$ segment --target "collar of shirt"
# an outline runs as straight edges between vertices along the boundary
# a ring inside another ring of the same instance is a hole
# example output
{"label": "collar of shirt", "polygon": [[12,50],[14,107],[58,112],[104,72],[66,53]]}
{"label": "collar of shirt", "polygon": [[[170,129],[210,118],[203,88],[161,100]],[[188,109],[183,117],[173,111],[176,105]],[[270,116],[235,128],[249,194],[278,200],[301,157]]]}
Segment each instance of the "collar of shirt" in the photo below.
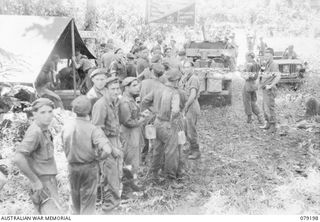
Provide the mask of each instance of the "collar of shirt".
{"label": "collar of shirt", "polygon": [[135,102],[135,100],[133,96],[129,93],[128,92],[124,92],[123,95],[125,97],[129,100]]}

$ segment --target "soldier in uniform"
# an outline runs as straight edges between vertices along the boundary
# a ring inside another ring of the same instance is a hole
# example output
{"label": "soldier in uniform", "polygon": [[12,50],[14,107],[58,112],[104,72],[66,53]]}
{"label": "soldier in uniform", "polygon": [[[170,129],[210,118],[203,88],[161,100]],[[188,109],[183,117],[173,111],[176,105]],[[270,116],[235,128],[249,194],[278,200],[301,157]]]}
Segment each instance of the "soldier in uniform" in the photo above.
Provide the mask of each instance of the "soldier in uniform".
{"label": "soldier in uniform", "polygon": [[198,100],[200,93],[200,84],[198,76],[194,73],[193,66],[194,66],[192,62],[185,62],[184,65],[183,70],[185,74],[182,80],[182,85],[184,90],[187,94],[188,99],[183,110],[186,118],[187,133],[187,137],[190,144],[190,155],[187,157],[190,159],[196,159],[200,158],[200,153],[198,140],[198,136],[196,126],[198,120],[200,116],[200,106]]}
{"label": "soldier in uniform", "polygon": [[118,113],[119,107],[119,102],[118,98],[121,93],[119,79],[116,77],[109,77],[106,81],[106,85],[108,92],[95,103],[92,110],[92,123],[102,129],[107,137],[110,141],[113,147],[112,151],[112,155],[101,161],[100,165],[102,173],[103,178],[102,185],[103,192],[102,205],[102,209],[105,213],[109,212],[120,204],[122,169],[122,157],[120,137],[120,126]]}
{"label": "soldier in uniform", "polygon": [[255,56],[253,52],[249,52],[246,56],[246,66],[244,72],[243,74],[242,72],[242,78],[244,78],[245,82],[242,95],[243,97],[243,101],[245,112],[247,116],[247,123],[252,123],[253,119],[252,118],[252,114],[255,114],[258,118],[259,123],[262,124],[264,123],[263,119],[261,115],[260,110],[257,104],[257,94],[258,86],[256,82],[258,78],[260,67],[254,59]]}
{"label": "soldier in uniform", "polygon": [[[16,153],[13,160],[20,170],[31,182],[31,198],[39,214],[60,214],[58,191],[56,178],[57,172],[57,168],[54,153],[53,138],[48,128],[53,118],[53,113],[54,103],[50,100],[46,98],[40,98],[33,102],[32,107],[34,121],[27,130],[23,140],[16,149]],[[48,207],[49,211],[43,211],[42,205],[51,197],[55,204]]]}
{"label": "soldier in uniform", "polygon": [[62,143],[68,163],[69,178],[71,189],[71,195],[73,214],[95,214],[96,207],[97,191],[99,177],[99,171],[98,160],[108,157],[112,151],[112,146],[110,142],[106,137],[101,129],[90,122],[88,114],[91,112],[91,101],[85,96],[78,96],[72,103],[72,111],[76,113],[77,118],[69,120],[64,126],[61,133]]}
{"label": "soldier in uniform", "polygon": [[140,85],[137,79],[133,77],[128,77],[123,80],[122,85],[124,88],[123,96],[121,97],[119,105],[119,119],[121,124],[120,129],[124,159],[125,168],[132,168],[131,172],[133,175],[133,179],[124,178],[124,196],[126,195],[128,190],[127,188],[130,187],[135,191],[140,191],[140,187],[136,185],[140,163],[141,158],[140,158],[142,149],[144,145],[144,139],[142,131],[142,127],[144,123],[145,119],[140,112],[140,106],[136,103],[135,98],[139,95]]}
{"label": "soldier in uniform", "polygon": [[265,70],[262,74],[260,78],[260,88],[262,89],[263,97],[263,107],[264,115],[266,120],[266,124],[265,125],[260,127],[260,128],[265,129],[269,129],[272,133],[276,131],[276,120],[275,105],[276,89],[276,85],[279,81],[281,77],[281,75],[279,72],[278,66],[275,62],[274,64],[273,58],[274,52],[272,48],[267,48],[265,52],[266,62]]}
{"label": "soldier in uniform", "polygon": [[[181,120],[180,97],[179,93],[178,88],[179,81],[182,75],[179,70],[174,69],[167,71],[166,76],[168,81],[163,89],[161,95],[158,91],[156,95],[160,96],[159,104],[159,108],[154,125],[156,129],[156,140],[154,146],[152,161],[150,172],[154,180],[158,180],[158,174],[160,169],[164,164],[164,173],[166,177],[170,179],[174,179],[178,177],[179,172],[180,168],[180,148],[178,144],[178,138],[179,124],[181,126]],[[142,106],[147,108],[151,106],[152,97],[155,97],[150,95],[146,96],[142,102]]]}
{"label": "soldier in uniform", "polygon": [[90,89],[86,95],[88,99],[90,99],[91,102],[93,106],[95,102],[102,97],[107,94],[106,82],[107,80],[107,70],[105,69],[100,68],[95,70],[90,74],[90,77],[93,83],[93,87]]}

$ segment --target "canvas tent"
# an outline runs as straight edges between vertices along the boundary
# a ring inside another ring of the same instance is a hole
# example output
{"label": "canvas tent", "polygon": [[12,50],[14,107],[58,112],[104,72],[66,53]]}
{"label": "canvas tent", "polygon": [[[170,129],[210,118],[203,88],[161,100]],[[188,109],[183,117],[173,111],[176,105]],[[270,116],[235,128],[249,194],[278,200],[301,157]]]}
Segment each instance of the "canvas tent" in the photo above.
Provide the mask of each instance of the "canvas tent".
{"label": "canvas tent", "polygon": [[72,18],[60,17],[19,16],[4,15],[0,15],[0,82],[34,83],[43,66],[50,56],[51,55],[57,53],[62,59],[71,58],[72,56],[72,30],[74,30],[74,36],[75,48],[79,48],[82,54],[86,55],[90,60],[95,58],[87,48],[82,40],[76,27],[72,28],[74,23]]}

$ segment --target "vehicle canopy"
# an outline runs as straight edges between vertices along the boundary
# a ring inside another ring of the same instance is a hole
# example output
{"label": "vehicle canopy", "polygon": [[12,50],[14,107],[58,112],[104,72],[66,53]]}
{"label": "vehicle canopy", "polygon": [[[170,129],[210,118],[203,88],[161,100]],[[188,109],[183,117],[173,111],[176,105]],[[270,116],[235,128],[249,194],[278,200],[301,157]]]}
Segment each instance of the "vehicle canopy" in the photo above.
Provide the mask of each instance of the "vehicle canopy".
{"label": "vehicle canopy", "polygon": [[[67,59],[72,57],[72,39],[71,35],[73,18],[63,17],[21,16],[4,15],[0,15],[0,28],[1,32],[0,39],[0,82],[25,83],[32,84],[34,83],[42,68],[52,54],[58,54],[61,59]],[[75,24],[74,26],[74,34],[75,48],[79,48],[82,54],[86,55],[90,59],[96,59],[89,50],[88,50],[80,36]]]}
{"label": "vehicle canopy", "polygon": [[194,41],[188,44],[186,48],[186,56],[189,57],[194,57],[201,56],[202,53],[206,53],[206,56],[210,58],[219,57],[223,55],[228,56],[233,56],[235,52],[235,49],[227,49],[227,45],[226,43],[221,41],[215,42],[206,41],[200,42],[194,42]]}

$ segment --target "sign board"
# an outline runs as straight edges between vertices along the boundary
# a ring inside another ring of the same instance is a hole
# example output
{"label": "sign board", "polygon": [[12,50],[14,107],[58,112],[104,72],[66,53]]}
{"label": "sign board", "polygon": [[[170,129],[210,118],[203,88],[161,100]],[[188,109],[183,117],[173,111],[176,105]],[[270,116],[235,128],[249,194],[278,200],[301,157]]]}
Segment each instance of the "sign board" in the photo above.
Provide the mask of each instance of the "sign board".
{"label": "sign board", "polygon": [[155,0],[147,0],[146,19],[147,23],[163,23],[167,24],[188,25],[195,25],[195,0],[178,0],[174,1],[170,0],[161,0],[163,1]]}
{"label": "sign board", "polygon": [[98,33],[94,31],[79,31],[79,33],[81,37],[81,38],[85,39],[89,39],[90,38],[94,39],[98,38]]}

